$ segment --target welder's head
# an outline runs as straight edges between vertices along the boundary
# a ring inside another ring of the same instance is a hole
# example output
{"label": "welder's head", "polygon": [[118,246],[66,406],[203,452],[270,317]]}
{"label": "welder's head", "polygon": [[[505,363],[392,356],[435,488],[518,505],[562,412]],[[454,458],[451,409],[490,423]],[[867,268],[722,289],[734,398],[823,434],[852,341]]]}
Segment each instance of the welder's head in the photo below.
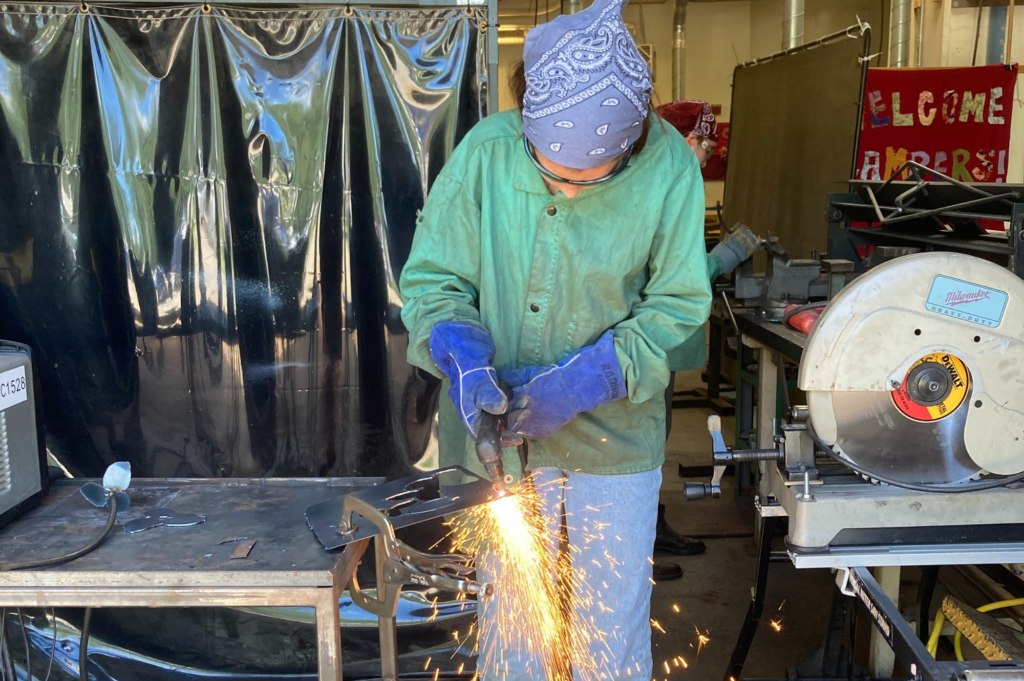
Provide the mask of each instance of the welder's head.
{"label": "welder's head", "polygon": [[696,154],[702,168],[706,165],[706,161],[714,152],[719,139],[716,119],[708,103],[700,100],[682,100],[661,106],[656,109],[656,113],[683,135]]}
{"label": "welder's head", "polygon": [[649,67],[640,54],[622,19],[621,13],[626,0],[596,0],[589,8],[576,14],[560,16],[531,30],[525,39],[524,60],[526,87],[522,110],[524,134],[536,151],[563,168],[585,171],[603,166],[623,156],[641,136],[653,87]]}

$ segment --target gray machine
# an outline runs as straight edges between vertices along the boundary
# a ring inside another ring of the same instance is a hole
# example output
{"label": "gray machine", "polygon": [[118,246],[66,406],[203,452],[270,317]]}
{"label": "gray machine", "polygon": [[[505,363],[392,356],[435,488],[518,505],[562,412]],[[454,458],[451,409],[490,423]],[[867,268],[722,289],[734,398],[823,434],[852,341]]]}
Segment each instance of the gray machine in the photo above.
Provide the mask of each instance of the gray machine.
{"label": "gray machine", "polygon": [[0,339],[0,526],[5,525],[39,503],[48,490],[47,460],[36,391],[31,350],[28,346]]}

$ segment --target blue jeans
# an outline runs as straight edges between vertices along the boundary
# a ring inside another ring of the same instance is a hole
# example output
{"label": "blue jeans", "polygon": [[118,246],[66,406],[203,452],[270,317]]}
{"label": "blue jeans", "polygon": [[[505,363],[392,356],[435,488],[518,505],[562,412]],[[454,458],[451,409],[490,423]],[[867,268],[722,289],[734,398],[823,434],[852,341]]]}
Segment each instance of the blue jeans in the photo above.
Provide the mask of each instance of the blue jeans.
{"label": "blue jeans", "polygon": [[[572,564],[586,570],[586,579],[595,596],[594,606],[581,615],[607,635],[604,643],[595,643],[591,648],[592,658],[605,662],[604,669],[612,678],[648,681],[652,678],[650,607],[653,546],[655,539],[661,472],[660,468],[641,473],[620,475],[594,475],[546,467],[535,469],[534,479],[544,502],[544,510],[556,527],[565,513]],[[503,655],[502,672],[496,675],[493,669],[480,669],[481,678],[487,681],[499,678],[516,681],[538,678],[535,671],[544,667],[539,658],[530,660]],[[492,626],[496,599],[482,598],[479,604],[481,660],[485,659],[488,646],[498,645]],[[480,566],[483,582],[500,567],[493,565]],[[564,485],[544,484],[565,477]]]}

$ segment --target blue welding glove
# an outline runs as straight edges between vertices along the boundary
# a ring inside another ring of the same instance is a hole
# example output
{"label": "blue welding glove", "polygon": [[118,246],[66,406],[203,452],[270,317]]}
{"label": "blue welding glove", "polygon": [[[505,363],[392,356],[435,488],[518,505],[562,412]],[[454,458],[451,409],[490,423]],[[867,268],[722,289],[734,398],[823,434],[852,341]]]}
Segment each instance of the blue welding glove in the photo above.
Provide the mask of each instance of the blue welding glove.
{"label": "blue welding glove", "polygon": [[465,322],[439,322],[432,330],[429,343],[432,358],[441,370],[451,380],[451,387],[448,393],[472,438],[476,441],[479,431],[481,410],[494,414],[504,414],[508,407],[508,398],[498,385],[495,369],[491,366],[496,349],[490,334],[480,326]]}
{"label": "blue welding glove", "polygon": [[722,274],[728,274],[735,270],[739,265],[759,251],[763,245],[761,239],[752,233],[750,229],[744,225],[737,223],[729,235],[712,249],[711,254],[717,258],[722,263]]}
{"label": "blue welding glove", "polygon": [[550,437],[573,419],[577,414],[591,410],[627,396],[625,380],[619,365],[614,346],[614,333],[609,329],[596,343],[573,352],[556,365],[545,367],[529,367],[502,372],[501,378],[514,387],[509,417],[508,430],[527,438],[542,439]]}

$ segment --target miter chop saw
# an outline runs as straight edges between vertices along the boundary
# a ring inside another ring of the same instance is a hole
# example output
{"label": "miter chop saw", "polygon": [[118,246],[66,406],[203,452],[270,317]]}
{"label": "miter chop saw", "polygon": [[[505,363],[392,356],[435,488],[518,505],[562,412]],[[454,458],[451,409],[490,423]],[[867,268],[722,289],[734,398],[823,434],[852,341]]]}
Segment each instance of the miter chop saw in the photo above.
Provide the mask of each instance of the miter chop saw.
{"label": "miter chop saw", "polygon": [[[878,266],[855,280],[828,304],[805,343],[797,385],[807,393],[807,407],[792,409],[791,420],[776,437],[777,449],[731,452],[715,437],[715,466],[741,461],[777,461],[777,466],[762,464],[758,501],[762,516],[790,516],[788,551],[798,567],[836,567],[857,564],[954,564],[954,554],[1024,552],[1024,446],[1024,282],[1007,270],[985,260],[949,251],[908,255]],[[688,485],[688,499],[718,495],[716,479],[709,485]]]}

